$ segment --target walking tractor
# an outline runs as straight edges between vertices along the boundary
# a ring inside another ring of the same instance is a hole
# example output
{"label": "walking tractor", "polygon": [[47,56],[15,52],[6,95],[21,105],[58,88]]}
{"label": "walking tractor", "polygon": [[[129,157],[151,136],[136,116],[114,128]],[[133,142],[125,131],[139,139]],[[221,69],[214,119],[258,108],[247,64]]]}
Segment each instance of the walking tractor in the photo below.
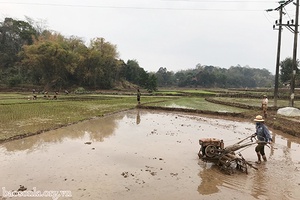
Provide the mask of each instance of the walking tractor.
{"label": "walking tractor", "polygon": [[[205,162],[209,162],[217,164],[225,173],[230,174],[234,173],[235,170],[239,170],[248,174],[248,166],[252,168],[257,170],[257,168],[247,161],[244,158],[240,152],[236,154],[235,151],[237,151],[257,143],[256,141],[253,141],[254,135],[247,137],[232,145],[224,147],[224,141],[219,139],[213,138],[203,138],[199,140],[200,148],[198,155],[201,160]],[[245,141],[249,139],[249,141]]]}

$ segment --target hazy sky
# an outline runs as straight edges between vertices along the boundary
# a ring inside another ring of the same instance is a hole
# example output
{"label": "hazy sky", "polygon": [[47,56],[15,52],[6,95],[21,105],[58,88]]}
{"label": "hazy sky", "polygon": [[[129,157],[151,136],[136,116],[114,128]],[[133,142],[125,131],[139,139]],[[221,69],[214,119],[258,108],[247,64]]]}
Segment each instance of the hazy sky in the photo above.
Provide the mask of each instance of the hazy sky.
{"label": "hazy sky", "polygon": [[[279,18],[279,11],[265,12],[266,9],[279,7],[278,1],[266,0],[87,0],[83,1],[75,0],[0,0],[0,18],[2,22],[6,16],[22,20],[27,16],[37,21],[45,19],[47,28],[58,32],[68,37],[73,35],[81,38],[87,42],[96,37],[103,37],[107,41],[117,46],[120,56],[126,63],[128,59],[135,59],[147,71],[156,71],[161,67],[165,67],[170,71],[177,71],[183,69],[193,69],[197,64],[210,65],[226,68],[239,65],[244,66],[248,65],[252,68],[265,68],[274,74],[275,72],[277,49],[278,31],[273,29],[274,21]],[[284,27],[282,34],[281,61],[288,57],[292,57],[294,35]],[[291,2],[286,8],[283,23],[295,17],[295,6]]]}

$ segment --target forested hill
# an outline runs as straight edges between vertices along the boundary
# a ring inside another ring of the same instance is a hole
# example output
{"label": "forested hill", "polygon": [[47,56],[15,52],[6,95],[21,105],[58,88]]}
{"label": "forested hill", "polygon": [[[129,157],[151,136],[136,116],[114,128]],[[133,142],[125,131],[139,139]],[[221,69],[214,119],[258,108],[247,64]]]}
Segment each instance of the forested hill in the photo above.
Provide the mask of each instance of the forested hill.
{"label": "forested hill", "polygon": [[77,37],[71,37],[67,38],[56,32],[43,29],[32,20],[23,21],[6,18],[0,25],[0,72],[1,70],[0,84],[8,86],[17,86],[20,84],[31,84],[43,87],[48,90],[53,89],[58,90],[77,86],[98,89],[112,89],[116,84],[125,80],[141,87],[145,87],[150,90],[156,89],[156,79],[154,74],[147,73],[144,69],[140,67],[137,61],[129,59],[126,63],[120,59],[115,45],[108,42],[103,38],[95,38],[91,40],[89,46],[86,46],[84,41]]}
{"label": "forested hill", "polygon": [[3,22],[0,22],[0,85],[3,87],[12,87],[24,84],[40,86],[46,89],[64,89],[72,87],[84,87],[98,89],[111,89],[115,87],[117,83],[126,81],[146,89],[150,91],[155,90],[157,86],[177,86],[184,87],[188,86],[211,87],[268,87],[273,85],[274,78],[266,69],[253,69],[249,67],[245,67],[237,66],[227,69],[210,66],[204,66],[198,65],[193,69],[183,70],[175,73],[162,67],[156,72],[148,72],[138,65],[138,61],[134,60],[129,60],[125,62],[119,57],[116,45],[112,44],[101,37],[92,39],[87,47],[86,42],[76,36],[66,37],[56,32],[45,29],[41,24],[29,18],[25,21],[9,18],[5,18]]}

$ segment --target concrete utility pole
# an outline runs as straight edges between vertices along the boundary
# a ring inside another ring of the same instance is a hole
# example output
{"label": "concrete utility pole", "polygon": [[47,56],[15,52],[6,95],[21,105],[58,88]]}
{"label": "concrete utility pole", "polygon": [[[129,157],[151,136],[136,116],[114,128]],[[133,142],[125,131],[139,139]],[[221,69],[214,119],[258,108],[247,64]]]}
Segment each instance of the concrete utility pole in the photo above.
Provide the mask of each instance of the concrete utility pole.
{"label": "concrete utility pole", "polygon": [[[279,73],[280,59],[281,41],[282,26],[283,26],[282,22],[283,8],[287,5],[293,1],[294,0],[290,0],[286,1],[279,1],[280,6],[274,9],[275,10],[278,11],[279,9],[279,24],[276,19],[276,25],[278,25],[279,26],[278,31],[278,36],[277,53],[276,63],[275,78],[274,97],[274,106],[277,107],[278,91],[279,83]],[[273,9],[268,9],[267,12],[272,11],[273,11]],[[275,29],[275,25],[274,24],[273,29]]]}
{"label": "concrete utility pole", "polygon": [[299,0],[296,0],[296,8],[295,23],[294,40],[293,58],[292,67],[292,76],[291,83],[290,100],[290,104],[288,104],[292,107],[294,107],[294,101],[295,93],[294,95],[295,87],[295,80],[297,64],[297,45],[298,33],[298,29],[299,7]]}
{"label": "concrete utility pole", "polygon": [[282,4],[279,8],[279,24],[278,37],[277,52],[276,67],[275,76],[275,80],[274,97],[274,106],[277,107],[278,90],[279,80],[279,71],[280,59],[281,43],[282,24],[283,5]]}

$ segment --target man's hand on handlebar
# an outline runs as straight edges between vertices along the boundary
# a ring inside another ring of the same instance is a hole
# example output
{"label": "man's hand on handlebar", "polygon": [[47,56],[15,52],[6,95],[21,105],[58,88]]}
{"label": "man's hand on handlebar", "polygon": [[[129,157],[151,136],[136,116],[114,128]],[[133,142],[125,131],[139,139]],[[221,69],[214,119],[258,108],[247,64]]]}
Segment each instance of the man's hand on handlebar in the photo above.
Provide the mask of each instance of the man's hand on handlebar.
{"label": "man's hand on handlebar", "polygon": [[257,137],[256,136],[256,133],[255,133],[251,135],[251,142],[253,142],[253,138]]}

